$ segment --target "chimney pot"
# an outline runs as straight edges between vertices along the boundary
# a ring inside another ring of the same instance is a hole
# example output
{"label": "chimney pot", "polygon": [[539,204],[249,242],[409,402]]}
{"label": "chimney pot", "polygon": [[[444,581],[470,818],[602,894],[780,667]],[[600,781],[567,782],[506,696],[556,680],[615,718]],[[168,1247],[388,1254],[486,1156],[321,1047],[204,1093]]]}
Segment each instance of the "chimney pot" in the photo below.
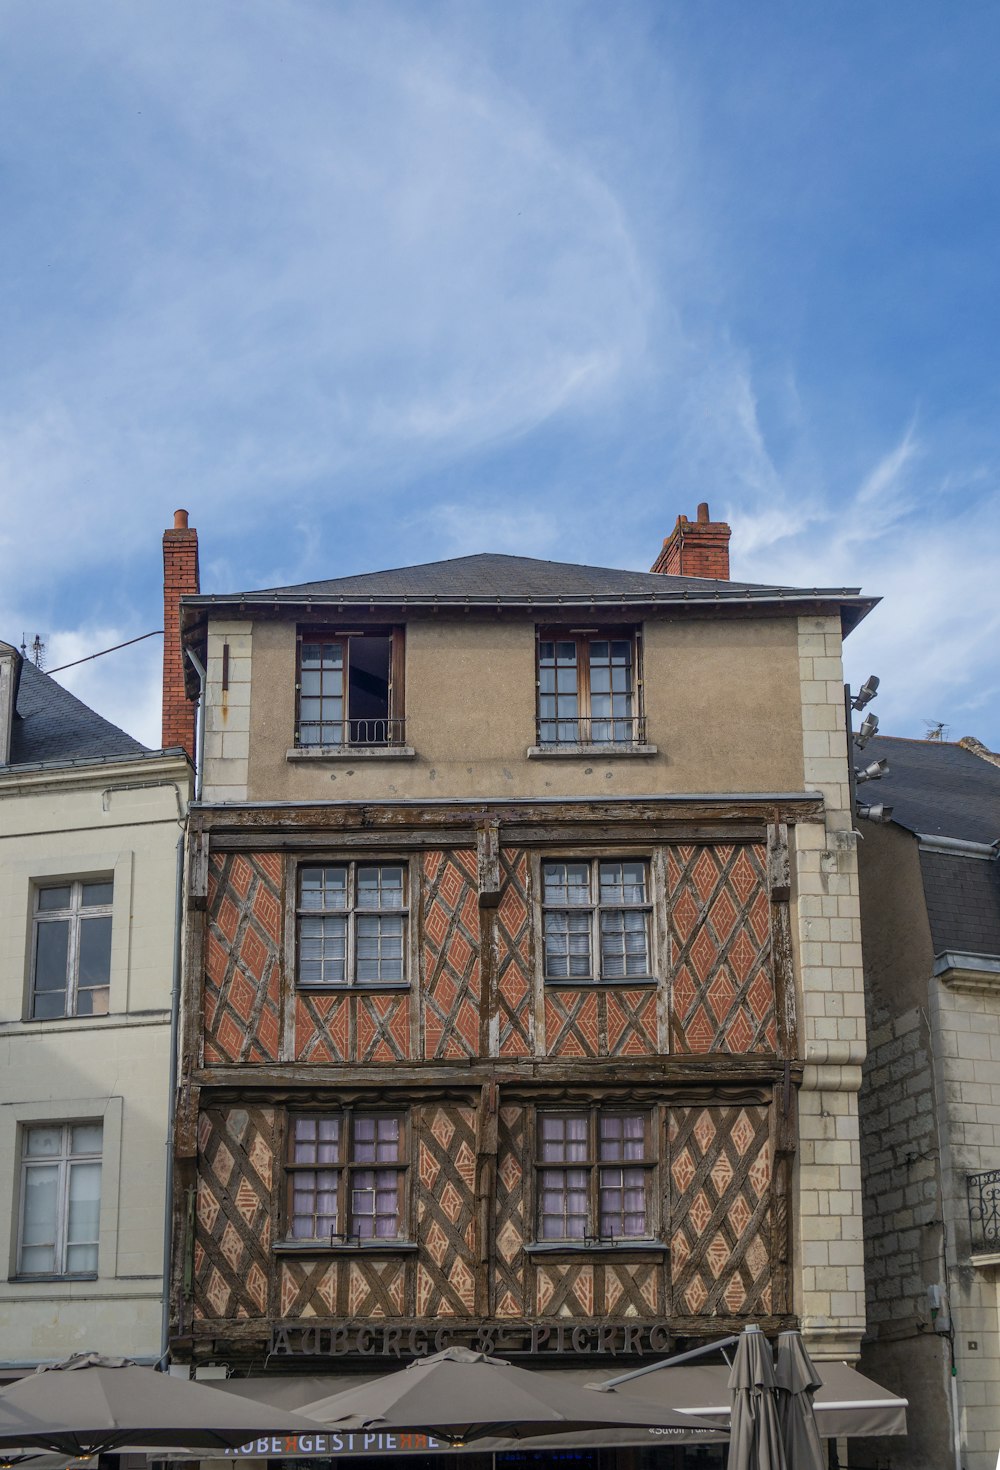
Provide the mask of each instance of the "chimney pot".
{"label": "chimney pot", "polygon": [[708,502],[701,502],[697,508],[697,520],[691,523],[684,514],[678,515],[674,530],[666,539],[651,571],[668,575],[697,577],[720,581],[729,579],[729,544],[731,529],[727,522],[711,522]]}
{"label": "chimney pot", "polygon": [[185,509],[177,509],[174,513],[174,529],[188,529],[189,521],[189,512]]}

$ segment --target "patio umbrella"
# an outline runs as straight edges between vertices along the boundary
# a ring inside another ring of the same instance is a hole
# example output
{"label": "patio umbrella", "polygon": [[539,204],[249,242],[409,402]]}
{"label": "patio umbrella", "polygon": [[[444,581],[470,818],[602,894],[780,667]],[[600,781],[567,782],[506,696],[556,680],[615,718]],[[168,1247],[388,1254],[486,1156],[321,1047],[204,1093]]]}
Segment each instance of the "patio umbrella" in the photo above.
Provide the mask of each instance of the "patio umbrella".
{"label": "patio umbrella", "polygon": [[779,1334],[775,1375],[778,1393],[778,1408],[782,1439],[788,1464],[798,1470],[824,1470],[824,1451],[817,1424],[814,1406],[814,1395],[823,1385],[798,1331],[785,1331]]}
{"label": "patio umbrella", "polygon": [[731,1395],[730,1440],[728,1470],[788,1470],[778,1419],[775,1376],[770,1345],[759,1327],[749,1324],[740,1336],[729,1378]]}
{"label": "patio umbrella", "polygon": [[572,1431],[629,1427],[653,1429],[657,1443],[680,1443],[727,1437],[719,1427],[672,1409],[628,1401],[613,1390],[560,1384],[502,1360],[456,1346],[415,1362],[374,1382],[304,1405],[301,1411],[330,1428],[425,1432],[456,1446],[487,1437],[520,1439]]}
{"label": "patio umbrella", "polygon": [[0,1447],[39,1448],[71,1457],[87,1458],[120,1446],[179,1448],[234,1448],[262,1435],[315,1433],[320,1426],[302,1415],[223,1395],[201,1385],[162,1374],[120,1358],[108,1358],[95,1354],[77,1354],[61,1363],[42,1367],[0,1392]]}

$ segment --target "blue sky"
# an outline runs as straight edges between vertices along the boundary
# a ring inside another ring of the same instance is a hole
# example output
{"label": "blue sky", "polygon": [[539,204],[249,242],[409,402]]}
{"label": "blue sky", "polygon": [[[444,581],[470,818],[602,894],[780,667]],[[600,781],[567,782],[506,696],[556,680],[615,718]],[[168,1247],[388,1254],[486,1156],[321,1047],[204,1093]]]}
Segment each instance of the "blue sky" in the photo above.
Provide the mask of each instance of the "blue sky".
{"label": "blue sky", "polygon": [[[861,587],[885,600],[846,644],[849,677],[880,673],[882,731],[922,737],[928,719],[1000,747],[1000,427],[998,7],[993,3],[817,3],[731,0],[354,4],[333,0],[49,0],[0,4],[0,279],[5,343],[0,358],[0,637],[46,636],[50,667],[161,625],[159,535],[182,504],[200,532],[204,590],[261,587],[490,549],[646,569],[677,516],[704,499],[733,525],[732,574],[742,580]],[[158,744],[158,642],[151,640],[62,676],[83,698],[149,743]]]}

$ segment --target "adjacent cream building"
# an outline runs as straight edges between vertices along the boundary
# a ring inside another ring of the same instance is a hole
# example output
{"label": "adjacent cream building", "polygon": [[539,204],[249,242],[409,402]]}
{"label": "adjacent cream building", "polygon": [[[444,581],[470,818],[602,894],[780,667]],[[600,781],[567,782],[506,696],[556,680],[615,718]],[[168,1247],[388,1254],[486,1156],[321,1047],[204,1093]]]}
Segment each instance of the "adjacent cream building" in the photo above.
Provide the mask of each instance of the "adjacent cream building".
{"label": "adjacent cream building", "polygon": [[150,751],[97,715],[8,645],[0,643],[0,1195],[0,1316],[0,1375],[84,1349],[154,1360],[161,1357],[165,1195],[168,1161],[171,1014],[178,852],[191,786],[191,767],[183,750]]}

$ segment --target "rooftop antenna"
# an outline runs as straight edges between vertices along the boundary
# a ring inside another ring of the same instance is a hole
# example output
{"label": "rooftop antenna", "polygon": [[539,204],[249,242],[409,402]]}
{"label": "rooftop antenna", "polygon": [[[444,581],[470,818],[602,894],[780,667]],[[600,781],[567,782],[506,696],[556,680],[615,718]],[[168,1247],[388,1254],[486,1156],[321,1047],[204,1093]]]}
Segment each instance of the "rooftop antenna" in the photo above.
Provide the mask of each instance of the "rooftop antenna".
{"label": "rooftop antenna", "polygon": [[925,719],[924,722],[927,732],[924,738],[929,741],[939,742],[945,742],[950,731],[950,726],[943,722],[938,722]]}
{"label": "rooftop antenna", "polygon": [[[46,650],[46,645],[40,634],[36,633],[30,648],[32,660],[38,669],[44,669],[44,665]],[[29,651],[26,640],[26,634],[22,632],[22,642],[19,649],[23,658],[27,659]]]}

